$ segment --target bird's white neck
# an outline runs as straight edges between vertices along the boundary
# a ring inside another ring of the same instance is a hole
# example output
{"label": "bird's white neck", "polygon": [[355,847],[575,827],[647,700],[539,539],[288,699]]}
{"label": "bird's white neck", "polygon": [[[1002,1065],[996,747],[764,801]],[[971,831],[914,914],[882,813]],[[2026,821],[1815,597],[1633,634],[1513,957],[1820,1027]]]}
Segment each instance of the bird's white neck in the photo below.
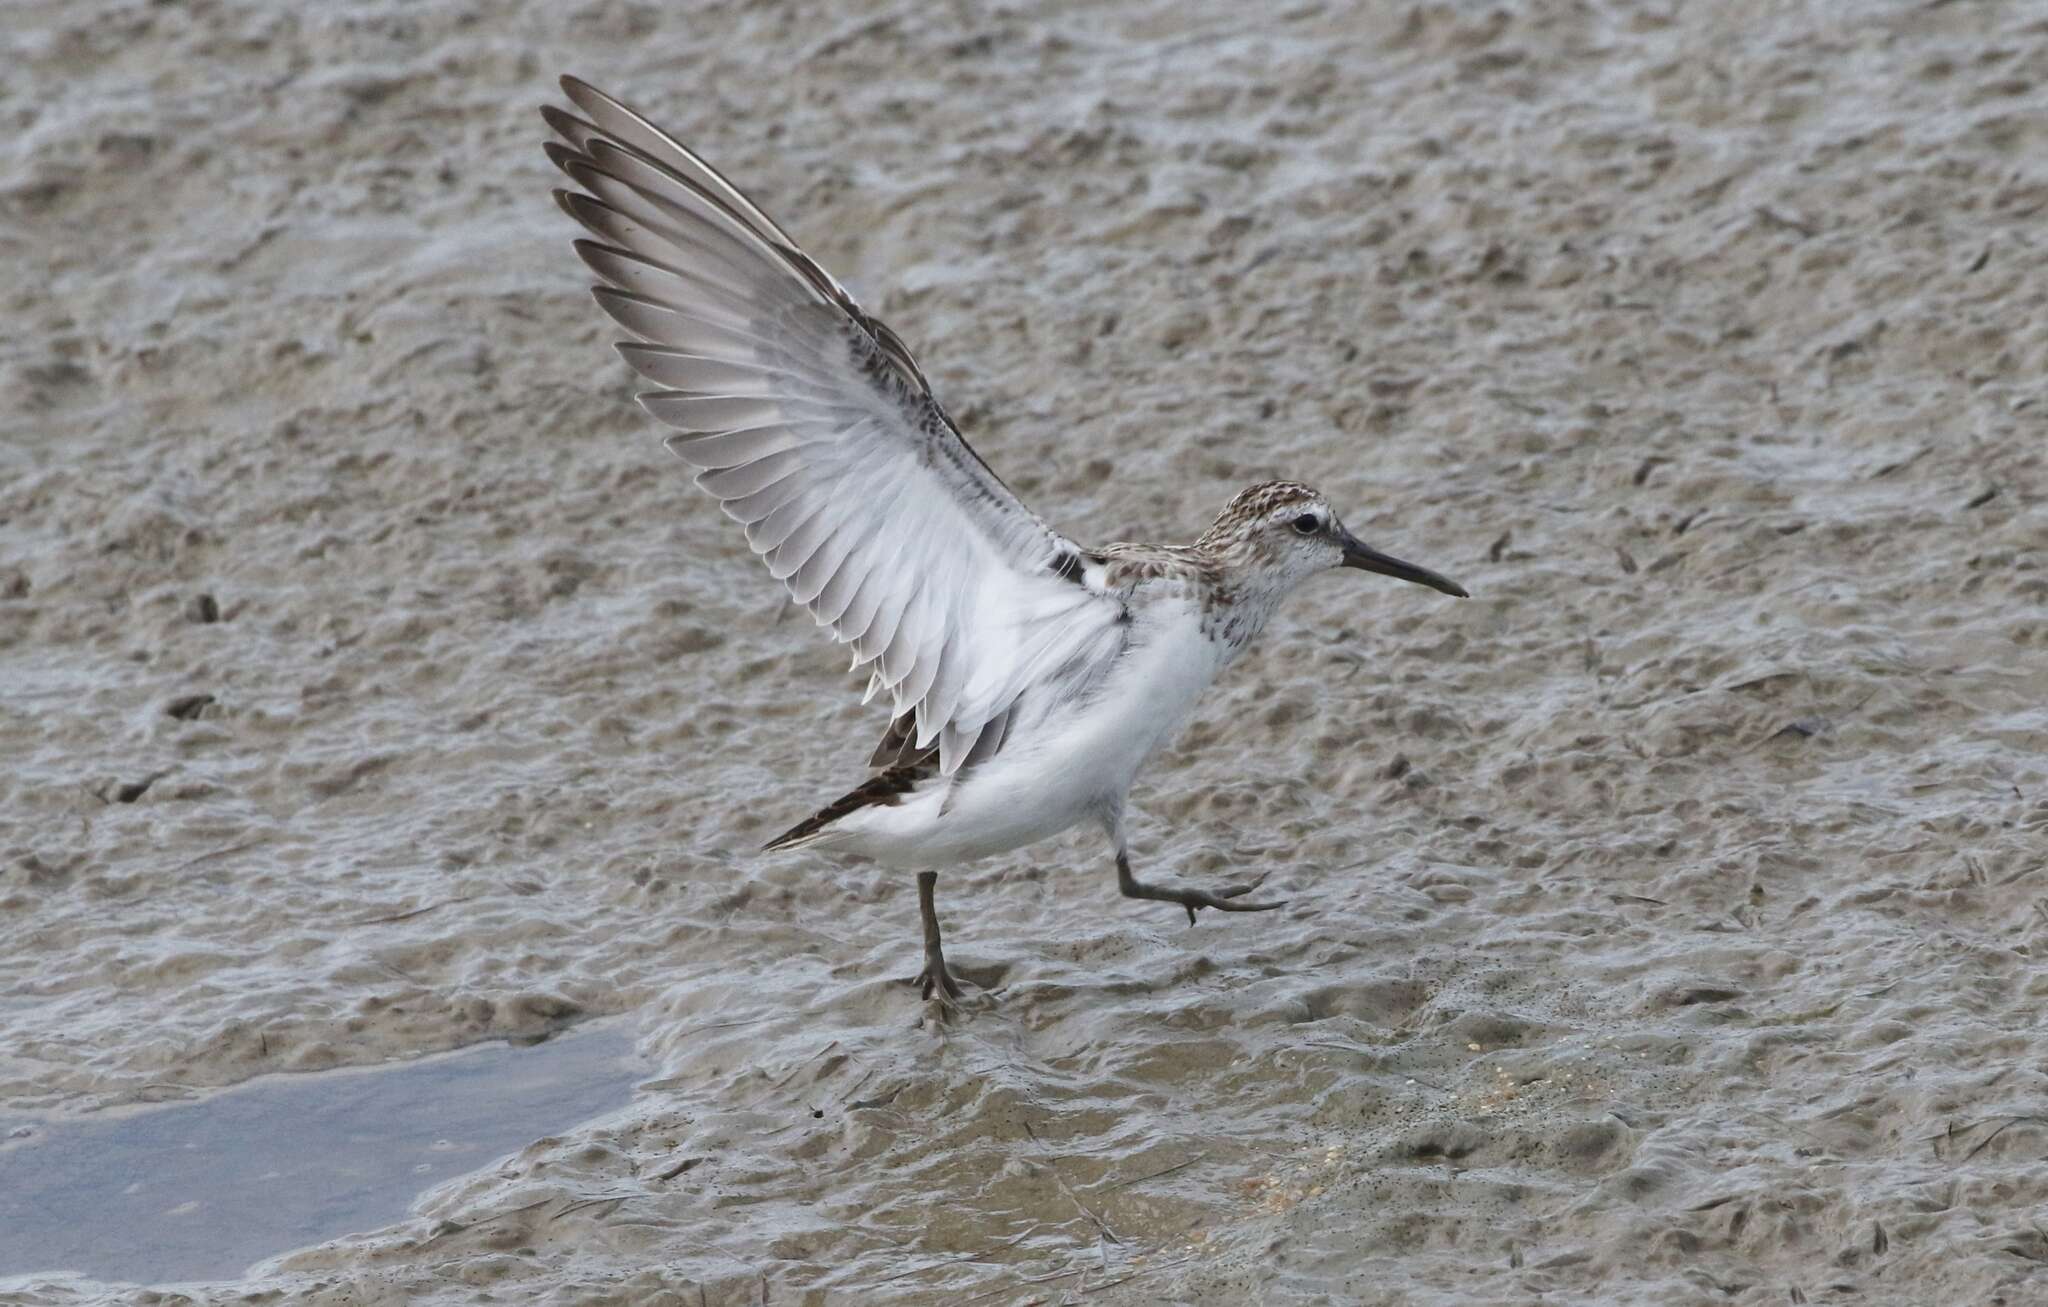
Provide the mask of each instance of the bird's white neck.
{"label": "bird's white neck", "polygon": [[1234,661],[1258,636],[1293,586],[1278,578],[1254,573],[1227,578],[1222,585],[1213,587],[1205,597],[1203,616],[1203,634],[1222,647],[1221,657],[1224,665]]}

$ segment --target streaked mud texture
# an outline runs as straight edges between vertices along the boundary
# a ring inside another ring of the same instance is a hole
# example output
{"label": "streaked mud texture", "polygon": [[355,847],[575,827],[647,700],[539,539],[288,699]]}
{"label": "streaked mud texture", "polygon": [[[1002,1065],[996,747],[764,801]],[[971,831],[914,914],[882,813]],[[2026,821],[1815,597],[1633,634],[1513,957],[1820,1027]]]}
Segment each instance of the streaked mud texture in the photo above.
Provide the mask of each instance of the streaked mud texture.
{"label": "streaked mud texture", "polygon": [[[656,1078],[635,1104],[428,1193],[405,1224],[286,1255],[199,1301],[417,1302],[1014,1303],[2040,1302],[2047,1300],[2048,902],[2048,282],[2048,24],[2026,3],[1045,5],[261,4],[15,0],[0,43],[0,961],[0,1103],[73,1112],[633,1013]],[[1363,536],[1465,580],[1472,601],[1341,576],[1302,594],[1139,789],[1144,866],[1202,881],[1270,867],[1288,910],[1187,928],[1176,908],[1120,901],[1104,848],[1086,832],[940,881],[951,956],[997,999],[938,1029],[900,981],[917,969],[910,881],[748,850],[854,779],[881,726],[658,443],[568,251],[533,111],[568,69],[641,101],[741,181],[912,342],[978,447],[1028,499],[1081,539],[1191,537],[1240,483],[1285,474],[1323,485]],[[13,1300],[76,1303],[102,1288],[32,1276]]]}

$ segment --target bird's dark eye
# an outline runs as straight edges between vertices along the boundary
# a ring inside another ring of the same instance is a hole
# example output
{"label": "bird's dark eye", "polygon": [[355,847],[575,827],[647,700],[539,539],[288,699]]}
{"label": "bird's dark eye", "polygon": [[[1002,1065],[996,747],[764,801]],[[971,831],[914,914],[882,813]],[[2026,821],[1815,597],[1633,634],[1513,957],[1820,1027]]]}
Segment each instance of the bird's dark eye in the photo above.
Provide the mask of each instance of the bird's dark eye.
{"label": "bird's dark eye", "polygon": [[1321,520],[1314,514],[1303,514],[1294,519],[1292,526],[1295,531],[1303,535],[1314,535],[1321,529]]}

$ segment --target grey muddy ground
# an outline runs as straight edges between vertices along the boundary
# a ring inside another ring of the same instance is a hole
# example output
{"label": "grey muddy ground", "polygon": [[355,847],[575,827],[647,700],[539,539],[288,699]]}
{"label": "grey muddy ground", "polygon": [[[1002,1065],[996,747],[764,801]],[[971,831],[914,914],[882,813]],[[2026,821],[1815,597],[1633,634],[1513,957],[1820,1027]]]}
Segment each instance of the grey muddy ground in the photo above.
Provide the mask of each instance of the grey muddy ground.
{"label": "grey muddy ground", "polygon": [[[628,1110],[577,1125],[422,1198],[413,1220],[282,1256],[198,1301],[1043,1303],[2047,1302],[2048,603],[2047,16],[2027,3],[1132,5],[151,4],[21,0],[0,42],[0,972],[0,1104],[68,1115],[632,1013],[655,1076]],[[1319,483],[1366,538],[1459,577],[1475,599],[1335,577],[1299,596],[1139,787],[1141,864],[1201,883],[1268,868],[1288,910],[1186,927],[1177,909],[1119,900],[1105,848],[1085,832],[941,879],[950,955],[996,997],[945,1028],[922,1019],[910,880],[750,849],[854,780],[881,724],[637,414],[552,206],[535,107],[569,69],[636,99],[732,174],[910,341],[976,446],[1034,506],[1080,539],[1191,538],[1240,483],[1279,474]],[[11,1301],[76,1303],[105,1286],[31,1276]]]}

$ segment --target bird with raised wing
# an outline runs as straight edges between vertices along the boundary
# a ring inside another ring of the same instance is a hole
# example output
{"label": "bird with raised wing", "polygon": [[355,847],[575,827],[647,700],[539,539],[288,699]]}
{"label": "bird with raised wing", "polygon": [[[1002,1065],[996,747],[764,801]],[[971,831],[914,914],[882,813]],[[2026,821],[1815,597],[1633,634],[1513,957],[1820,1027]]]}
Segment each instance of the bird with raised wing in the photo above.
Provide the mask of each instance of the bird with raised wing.
{"label": "bird with raised wing", "polygon": [[923,997],[962,994],[945,961],[933,897],[937,870],[1022,847],[1091,821],[1108,835],[1123,896],[1220,911],[1263,912],[1284,904],[1249,897],[1263,878],[1211,890],[1141,881],[1132,870],[1125,825],[1126,796],[1139,770],[1182,726],[1200,695],[1258,636],[1282,599],[1310,576],[1335,568],[1357,568],[1465,597],[1457,582],[1368,546],[1345,528],[1322,493],[1290,480],[1241,490],[1193,545],[1078,544],[1038,518],[966,443],[904,344],[740,190],[644,116],[574,77],[560,83],[577,112],[546,107],[549,157],[576,185],[556,198],[590,236],[574,248],[598,279],[596,301],[633,338],[616,349],[654,388],[637,397],[647,412],[678,431],[665,444],[691,466],[791,598],[851,651],[853,669],[894,712],[865,782],[768,843],[767,850],[812,849],[916,870],[924,938]]}

